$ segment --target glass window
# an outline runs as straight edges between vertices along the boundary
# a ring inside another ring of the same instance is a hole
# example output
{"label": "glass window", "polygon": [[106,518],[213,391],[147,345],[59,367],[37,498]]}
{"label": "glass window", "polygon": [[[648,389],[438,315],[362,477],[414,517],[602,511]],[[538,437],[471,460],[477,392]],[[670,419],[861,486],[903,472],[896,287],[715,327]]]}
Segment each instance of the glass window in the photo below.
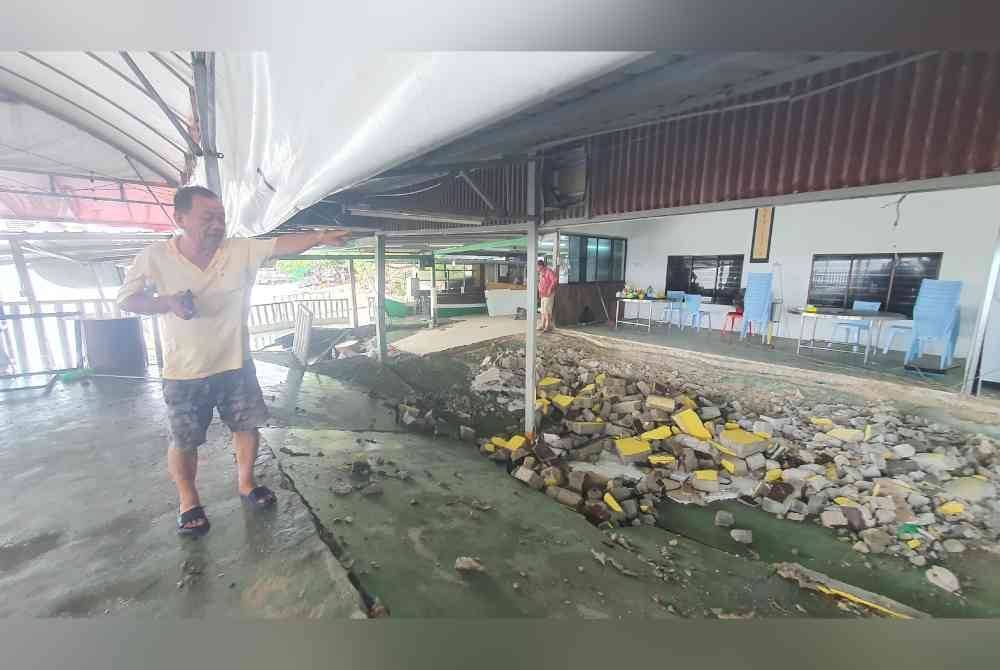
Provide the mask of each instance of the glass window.
{"label": "glass window", "polygon": [[623,239],[561,234],[559,247],[560,283],[623,281],[625,274],[625,261],[627,250],[627,242]]}
{"label": "glass window", "polygon": [[856,300],[879,302],[882,310],[912,316],[912,312],[921,281],[925,278],[935,279],[939,277],[942,253],[908,253],[894,254],[814,255],[808,301],[812,305],[850,309]]}
{"label": "glass window", "polygon": [[593,282],[597,280],[597,262],[598,238],[587,237],[586,240],[586,269],[585,274],[587,282]]}
{"label": "glass window", "polygon": [[722,304],[734,304],[739,294],[742,277],[743,255],[711,256],[668,256],[666,286],[668,290],[702,295],[707,301]]}

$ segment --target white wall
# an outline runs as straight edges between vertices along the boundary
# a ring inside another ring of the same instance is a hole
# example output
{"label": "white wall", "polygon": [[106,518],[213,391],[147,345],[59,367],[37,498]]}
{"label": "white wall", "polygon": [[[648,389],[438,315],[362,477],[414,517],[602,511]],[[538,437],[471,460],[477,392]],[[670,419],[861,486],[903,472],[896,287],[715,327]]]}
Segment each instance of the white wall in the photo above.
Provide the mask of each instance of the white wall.
{"label": "white wall", "polygon": [[[961,300],[961,328],[957,354],[967,354],[984,292],[994,245],[1000,226],[1000,186],[908,194],[901,204],[898,225],[894,225],[898,196],[877,197],[780,206],[775,209],[770,264],[748,263],[755,210],[751,209],[673,216],[628,223],[601,224],[573,229],[567,232],[591,232],[628,238],[627,283],[664,291],[668,255],[744,254],[744,287],[747,272],[775,271],[776,290],[780,290],[787,308],[806,304],[813,255],[839,253],[942,252],[941,279],[964,281]],[[797,336],[799,318],[785,315],[782,335]],[[720,328],[725,307],[715,307],[721,313],[713,318],[713,328]],[[828,337],[829,322],[820,326],[816,337]],[[896,349],[903,345],[898,338]]]}

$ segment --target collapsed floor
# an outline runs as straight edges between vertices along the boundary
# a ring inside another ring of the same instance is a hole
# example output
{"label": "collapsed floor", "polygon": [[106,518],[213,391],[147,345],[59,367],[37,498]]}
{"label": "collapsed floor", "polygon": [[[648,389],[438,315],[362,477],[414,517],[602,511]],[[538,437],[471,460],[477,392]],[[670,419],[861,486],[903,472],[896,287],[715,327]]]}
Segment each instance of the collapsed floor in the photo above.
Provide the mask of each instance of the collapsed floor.
{"label": "collapsed floor", "polygon": [[[597,527],[580,513],[511,478],[515,463],[505,457],[521,420],[518,392],[469,391],[487,358],[487,370],[516,371],[517,344],[500,342],[423,357],[401,355],[382,366],[362,356],[317,364],[315,374],[259,363],[258,373],[274,417],[259,470],[267,483],[281,482],[276,515],[243,514],[234,490],[231,442],[218,422],[201,452],[200,479],[214,530],[199,542],[180,541],[171,531],[177,504],[165,471],[166,429],[158,384],[108,379],[58,384],[48,397],[17,396],[0,410],[7,429],[0,440],[0,474],[13,493],[0,519],[0,613],[25,615],[357,616],[359,593],[378,596],[394,616],[699,617],[886,615],[871,604],[905,616],[992,617],[1000,615],[1000,582],[990,510],[995,510],[995,496],[980,502],[964,501],[966,522],[939,516],[933,488],[964,477],[970,465],[914,478],[883,471],[883,478],[905,481],[931,500],[927,511],[906,500],[915,517],[932,512],[936,523],[917,528],[930,534],[952,530],[913,552],[929,561],[923,568],[911,565],[904,550],[862,554],[853,548],[859,539],[850,526],[827,529],[811,517],[796,523],[734,500],[679,505],[668,495],[717,496],[683,484],[652,499],[656,526]],[[574,379],[556,366],[579,368],[585,360],[600,360],[608,378],[629,380],[661,382],[650,390],[676,401],[684,393],[702,409],[715,405],[720,429],[738,399],[746,421],[790,416],[812,442],[815,405],[826,403],[832,420],[849,427],[837,412],[866,405],[857,399],[870,388],[837,389],[833,384],[633,347],[603,348],[558,334],[542,341],[548,376]],[[981,431],[995,439],[997,428],[958,400],[944,404],[933,393],[922,407],[897,401],[895,432],[919,454],[949,438],[944,456],[969,456],[969,436]],[[629,489],[659,468],[619,460],[612,437],[602,436],[597,462],[570,460],[572,446],[556,462],[570,490],[570,470],[586,471],[582,488],[608,494],[601,469],[616,467],[610,492],[626,515]],[[832,447],[808,447],[782,431],[769,441],[792,444],[792,452],[854,451],[886,443],[886,437]],[[939,565],[955,573],[961,588],[953,593],[927,581],[926,569]],[[573,441],[557,409],[549,409],[545,431]],[[650,452],[685,464],[668,445],[681,439],[672,435]],[[721,493],[738,478],[721,465],[715,467]],[[554,395],[581,395],[576,380],[545,392]],[[408,394],[420,399],[421,412],[398,411]],[[488,458],[481,456],[479,442],[505,440]],[[719,510],[734,515],[731,528],[714,524]],[[463,424],[479,433],[473,442],[457,440]],[[965,545],[963,553],[941,552],[949,538]],[[733,530],[751,531],[750,545],[734,541]],[[995,463],[976,472],[995,484]],[[872,492],[854,482],[862,507]],[[843,489],[850,462],[831,487]],[[783,471],[803,468],[778,455]],[[542,454],[527,454],[540,461],[530,470],[541,478]]]}
{"label": "collapsed floor", "polygon": [[[807,397],[799,386],[758,381],[735,396],[723,394],[705,375],[686,375],[640,357],[628,360],[550,339],[542,344],[537,372],[539,440],[532,446],[516,431],[523,412],[523,346],[514,341],[495,345],[463,381],[429,392],[427,383],[397,406],[398,421],[412,429],[454,435],[477,446],[481,454],[502,464],[514,478],[580,514],[601,528],[658,524],[657,516],[677,505],[703,506],[733,500],[762,510],[787,523],[814,523],[828,528],[863,560],[870,554],[905,560],[922,570],[928,583],[953,594],[967,588],[949,568],[964,552],[1000,556],[1000,501],[996,498],[1000,464],[995,439],[925,417],[926,412],[903,412],[888,401],[853,402]],[[754,552],[754,532],[735,522],[732,512],[723,509],[707,522],[726,528],[732,540]],[[466,360],[482,355],[482,348],[463,352]]]}

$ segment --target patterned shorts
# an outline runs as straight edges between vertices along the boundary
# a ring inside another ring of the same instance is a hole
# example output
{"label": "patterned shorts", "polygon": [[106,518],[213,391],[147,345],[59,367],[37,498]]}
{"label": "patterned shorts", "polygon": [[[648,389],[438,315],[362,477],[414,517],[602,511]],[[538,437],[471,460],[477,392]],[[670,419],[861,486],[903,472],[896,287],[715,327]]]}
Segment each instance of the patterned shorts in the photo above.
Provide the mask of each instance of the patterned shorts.
{"label": "patterned shorts", "polygon": [[248,431],[263,425],[269,415],[256,376],[256,371],[252,360],[247,360],[241,369],[222,372],[202,379],[186,380],[163,380],[163,394],[167,407],[173,447],[184,450],[192,450],[205,443],[207,429],[213,419],[213,411],[217,408],[221,420],[234,432]]}

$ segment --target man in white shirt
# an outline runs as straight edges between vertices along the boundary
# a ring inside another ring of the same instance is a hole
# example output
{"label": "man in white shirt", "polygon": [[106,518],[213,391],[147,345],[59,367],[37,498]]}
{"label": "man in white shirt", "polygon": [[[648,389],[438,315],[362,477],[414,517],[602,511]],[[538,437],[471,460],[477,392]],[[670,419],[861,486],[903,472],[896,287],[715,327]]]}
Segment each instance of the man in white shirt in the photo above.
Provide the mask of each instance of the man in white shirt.
{"label": "man in white shirt", "polygon": [[117,297],[121,308],[132,313],[165,315],[161,321],[163,340],[163,394],[168,410],[172,441],[167,457],[169,471],[179,492],[178,534],[193,536],[204,535],[210,527],[196,489],[197,447],[204,443],[214,409],[232,432],[238,467],[238,491],[244,503],[255,509],[271,506],[277,501],[272,490],[255,484],[253,468],[259,445],[259,429],[268,415],[250,354],[247,321],[251,292],[259,266],[270,257],[297,254],[319,244],[342,246],[346,231],[306,232],[266,240],[226,238],[225,210],[217,195],[200,185],[179,188],[174,197],[175,219],[182,235],[150,246],[137,256]]}

